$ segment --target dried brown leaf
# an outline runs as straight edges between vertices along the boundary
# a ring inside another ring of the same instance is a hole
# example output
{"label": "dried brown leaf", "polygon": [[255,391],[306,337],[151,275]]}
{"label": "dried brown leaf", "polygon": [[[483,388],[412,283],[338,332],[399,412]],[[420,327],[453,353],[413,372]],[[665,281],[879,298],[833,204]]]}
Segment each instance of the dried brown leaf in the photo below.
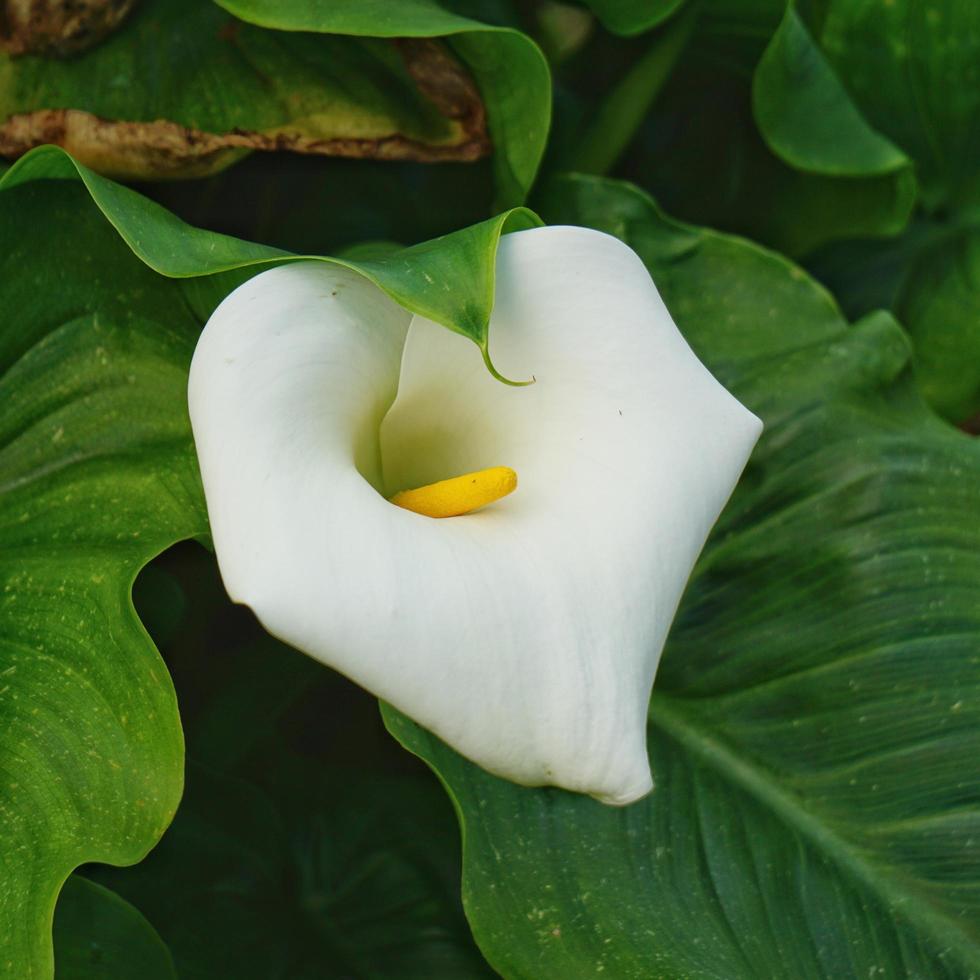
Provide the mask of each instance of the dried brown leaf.
{"label": "dried brown leaf", "polygon": [[65,56],[78,53],[96,44],[119,24],[134,5],[135,0],[0,0],[0,49],[12,55],[39,54],[50,56]]}
{"label": "dried brown leaf", "polygon": [[220,171],[249,150],[287,151],[345,157],[428,162],[476,160],[490,152],[485,111],[479,92],[465,68],[440,43],[427,39],[400,39],[394,42],[420,92],[442,115],[458,124],[459,138],[450,144],[429,144],[397,133],[379,138],[314,138],[289,125],[271,133],[235,129],[222,133],[206,132],[163,119],[140,122],[104,119],[86,111],[74,109],[44,109],[9,116],[0,126],[0,157],[15,158],[37,146],[51,142],[69,151],[76,159],[100,173],[122,180],[197,178]]}

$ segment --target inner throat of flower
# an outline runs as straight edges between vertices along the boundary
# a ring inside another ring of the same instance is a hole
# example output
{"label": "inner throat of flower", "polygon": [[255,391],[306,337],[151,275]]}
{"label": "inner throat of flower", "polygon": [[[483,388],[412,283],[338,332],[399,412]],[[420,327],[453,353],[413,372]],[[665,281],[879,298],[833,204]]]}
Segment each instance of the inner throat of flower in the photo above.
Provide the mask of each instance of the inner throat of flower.
{"label": "inner throat of flower", "polygon": [[434,483],[416,489],[404,490],[391,497],[390,502],[400,507],[425,516],[436,518],[460,516],[482,508],[513,492],[517,486],[517,473],[508,467],[492,467]]}

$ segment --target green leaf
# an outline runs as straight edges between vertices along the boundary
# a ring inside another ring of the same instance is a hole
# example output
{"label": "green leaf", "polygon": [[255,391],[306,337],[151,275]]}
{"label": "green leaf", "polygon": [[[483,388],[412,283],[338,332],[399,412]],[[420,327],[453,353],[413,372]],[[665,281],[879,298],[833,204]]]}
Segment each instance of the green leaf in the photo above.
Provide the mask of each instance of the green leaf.
{"label": "green leaf", "polygon": [[819,47],[791,8],[755,73],[755,114],[770,146],[797,167],[843,170],[887,166],[897,143],[912,158],[923,183],[923,213],[916,224],[930,229],[927,238],[915,227],[900,242],[858,246],[857,252],[818,256],[818,267],[830,268],[834,281],[855,296],[876,287],[873,278],[884,272],[889,304],[906,324],[916,345],[915,363],[923,392],[938,411],[959,423],[980,411],[980,371],[974,369],[979,350],[975,323],[980,304],[980,281],[975,273],[971,209],[980,201],[980,175],[975,162],[980,156],[980,97],[974,77],[980,60],[980,9],[975,4],[939,3],[926,7],[904,0],[886,3],[811,0],[806,9]]}
{"label": "green leaf", "polygon": [[980,617],[976,583],[980,580],[980,444],[943,424],[923,405],[910,380],[908,340],[888,314],[873,314],[852,327],[843,320],[831,297],[789,261],[742,240],[672,222],[633,186],[573,176],[552,185],[541,208],[549,219],[595,226],[627,240],[643,257],[686,338],[721,380],[767,423],[759,448],[695,570],[669,640],[650,707],[649,746],[657,787],[648,799],[620,811],[556,789],[525,789],[488,775],[389,708],[384,713],[391,732],[435,768],[458,808],[464,843],[464,900],[475,937],[492,965],[505,976],[535,978],[606,975],[625,978],[894,977],[967,978],[979,970],[977,835],[980,810],[971,774],[980,748],[976,656]]}
{"label": "green leaf", "polygon": [[897,144],[916,163],[928,206],[966,207],[980,203],[980,105],[977,67],[980,62],[980,4],[958,0],[937,0],[928,4],[905,0],[882,3],[877,0],[813,0],[815,36],[835,72],[871,126]]}
{"label": "green leaf", "polygon": [[502,233],[529,227],[541,222],[532,212],[520,207],[446,236],[374,259],[350,260],[316,256],[294,256],[283,251],[191,227],[145,197],[86,168],[57,147],[41,147],[21,158],[0,181],[0,190],[38,179],[80,178],[98,206],[138,257],[157,272],[169,277],[195,277],[248,269],[258,266],[308,258],[336,263],[365,275],[403,306],[471,339],[479,347],[489,371],[500,380],[505,381],[495,370],[489,356],[488,324],[493,300],[493,278],[497,242]]}
{"label": "green leaf", "polygon": [[141,980],[177,980],[170,952],[152,927],[135,908],[107,889],[83,877],[72,876],[67,881],[59,899],[54,920],[54,941],[58,980],[118,980],[137,977]]}
{"label": "green leaf", "polygon": [[446,50],[428,40],[396,43],[383,39],[267,31],[239,21],[213,4],[199,0],[144,0],[117,31],[90,51],[75,59],[0,56],[0,140],[0,152],[11,157],[43,142],[59,142],[101,172],[125,178],[200,176],[223,168],[252,149],[285,150],[387,159],[472,160],[489,152],[483,104],[468,74]]}
{"label": "green leaf", "polygon": [[960,424],[980,413],[980,230],[963,232],[923,255],[913,267],[905,281],[896,306],[898,314],[907,325],[915,344],[915,364],[918,381],[925,396],[941,414]]}
{"label": "green leaf", "polygon": [[507,381],[495,369],[490,359],[488,334],[489,318],[493,303],[495,257],[500,235],[505,232],[530,227],[540,222],[532,212],[516,209],[489,220],[440,238],[414,246],[378,259],[334,260],[362,273],[375,282],[404,307],[444,325],[475,342],[480,349],[488,369],[498,380]]}
{"label": "green leaf", "polygon": [[916,345],[915,363],[924,394],[941,413],[959,423],[980,412],[980,373],[973,369],[978,354],[976,319],[980,298],[973,238],[980,195],[980,89],[977,83],[977,67],[980,62],[980,6],[948,0],[924,5],[905,0],[881,4],[868,1],[811,0],[810,20],[822,51],[866,120],[902,148],[915,163],[922,187],[922,202],[928,220],[946,226],[945,234],[937,234],[933,250],[919,255],[904,282],[894,309],[907,325]]}
{"label": "green leaf", "polygon": [[685,4],[687,0],[586,0],[587,4],[608,30],[627,36],[634,35],[655,27],[673,15]]}
{"label": "green leaf", "polygon": [[291,258],[285,251],[193,228],[167,211],[131,189],[101,176],[77,162],[66,152],[54,146],[43,146],[30,152],[16,162],[0,179],[0,190],[10,189],[39,180],[80,180],[97,206],[136,256],[152,270],[168,277],[185,278],[234,270],[253,264],[274,263]]}
{"label": "green leaf", "polygon": [[475,77],[486,107],[491,138],[495,147],[494,162],[499,207],[509,207],[523,202],[532,183],[544,151],[550,118],[551,81],[547,63],[537,45],[522,33],[506,27],[498,27],[452,12],[433,0],[303,0],[285,5],[275,0],[216,0],[221,6],[244,21],[277,30],[378,37],[446,37]]}
{"label": "green leaf", "polygon": [[914,341],[916,376],[921,392],[940,414],[975,433],[980,408],[980,332],[976,327],[980,313],[980,254],[977,229],[971,220],[935,220],[919,215],[905,234],[889,241],[860,241],[824,250],[807,261],[812,272],[831,289],[849,315],[858,317],[876,306],[894,309]]}
{"label": "green leaf", "polygon": [[0,263],[0,657],[0,848],[6,867],[0,896],[1,976],[17,980],[51,976],[50,927],[56,896],[69,872],[84,860],[135,863],[154,845],[175,811],[182,787],[182,738],[171,681],[133,611],[129,589],[139,567],[175,540],[203,533],[206,523],[186,411],[186,375],[199,323],[190,312],[179,283],[163,280],[137,260],[88,200],[82,186],[54,182],[16,187],[0,194],[0,224],[7,237]]}
{"label": "green leaf", "polygon": [[830,176],[864,176],[886,174],[911,166],[904,154],[888,140],[868,125],[835,74],[790,2],[783,21],[770,42],[755,72],[753,86],[753,104],[756,120],[769,148],[791,166]]}
{"label": "green leaf", "polygon": [[[727,202],[709,198],[700,208],[688,208],[669,185],[689,159],[682,148],[671,147],[682,160],[652,185],[664,203],[688,217],[742,231],[807,258],[840,289],[847,304],[876,295],[902,317],[916,344],[915,360],[924,393],[941,413],[960,424],[980,411],[977,376],[969,367],[976,360],[975,315],[980,299],[967,248],[980,198],[980,89],[976,83],[980,54],[980,5],[949,0],[924,5],[910,0],[800,0],[798,16],[790,3],[778,30],[771,24],[774,0],[759,4],[730,0],[708,0],[706,16],[716,36],[714,57],[732,60],[737,47],[740,70],[751,64],[754,46],[732,44],[732,34],[755,41],[772,36],[755,74],[755,115],[769,148],[801,171],[801,195],[783,194],[780,183],[730,134],[717,143],[729,156],[720,170],[734,177]],[[809,174],[880,172],[890,166],[897,153],[906,157],[916,169],[916,182],[905,168],[888,177],[847,181],[843,196],[811,199]],[[835,252],[823,246],[836,237],[894,235],[917,198],[920,208],[908,233],[896,242],[862,242]],[[693,171],[691,187],[705,186],[703,172]],[[893,205],[881,196],[892,183]],[[745,201],[760,214],[741,212]]]}
{"label": "green leaf", "polygon": [[710,20],[702,25],[650,114],[622,173],[644,184],[673,212],[688,220],[744,234],[794,256],[805,255],[830,242],[849,238],[898,234],[906,225],[916,200],[917,187],[911,168],[869,176],[835,176],[796,169],[777,157],[763,141],[753,116],[749,67],[730,64],[734,57],[726,48],[714,53]]}

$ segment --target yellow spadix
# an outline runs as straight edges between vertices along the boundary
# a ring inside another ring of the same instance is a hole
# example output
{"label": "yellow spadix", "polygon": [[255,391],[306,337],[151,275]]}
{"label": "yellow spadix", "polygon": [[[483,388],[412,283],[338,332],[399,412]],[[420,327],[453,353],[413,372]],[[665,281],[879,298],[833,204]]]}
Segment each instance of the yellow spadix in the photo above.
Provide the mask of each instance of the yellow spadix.
{"label": "yellow spadix", "polygon": [[443,518],[463,515],[481,508],[513,492],[517,485],[517,474],[512,468],[500,466],[469,473],[418,488],[401,491],[390,498],[390,502],[410,511],[433,518]]}

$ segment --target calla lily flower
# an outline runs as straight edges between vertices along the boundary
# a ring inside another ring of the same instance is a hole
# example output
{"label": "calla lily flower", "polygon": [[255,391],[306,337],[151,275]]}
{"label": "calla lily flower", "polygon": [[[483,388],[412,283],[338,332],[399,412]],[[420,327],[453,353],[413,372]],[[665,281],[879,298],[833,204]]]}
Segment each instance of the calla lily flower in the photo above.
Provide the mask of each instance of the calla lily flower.
{"label": "calla lily flower", "polygon": [[[536,380],[525,388],[508,386],[490,376],[473,342],[400,307],[372,282],[351,270],[316,261],[282,265],[251,279],[222,301],[203,331],[191,366],[189,404],[219,567],[230,597],[251,607],[269,632],[340,671],[404,712],[487,770],[525,785],[558,785],[618,805],[636,800],[653,788],[645,738],[647,706],[660,652],[689,574],[761,431],[761,423],[715,380],[682,339],[640,259],[621,241],[582,227],[546,227],[506,235],[500,240],[490,338],[493,360],[503,376]],[[517,474],[515,492],[469,514],[438,518],[390,502],[394,495],[456,477],[500,467]]]}

